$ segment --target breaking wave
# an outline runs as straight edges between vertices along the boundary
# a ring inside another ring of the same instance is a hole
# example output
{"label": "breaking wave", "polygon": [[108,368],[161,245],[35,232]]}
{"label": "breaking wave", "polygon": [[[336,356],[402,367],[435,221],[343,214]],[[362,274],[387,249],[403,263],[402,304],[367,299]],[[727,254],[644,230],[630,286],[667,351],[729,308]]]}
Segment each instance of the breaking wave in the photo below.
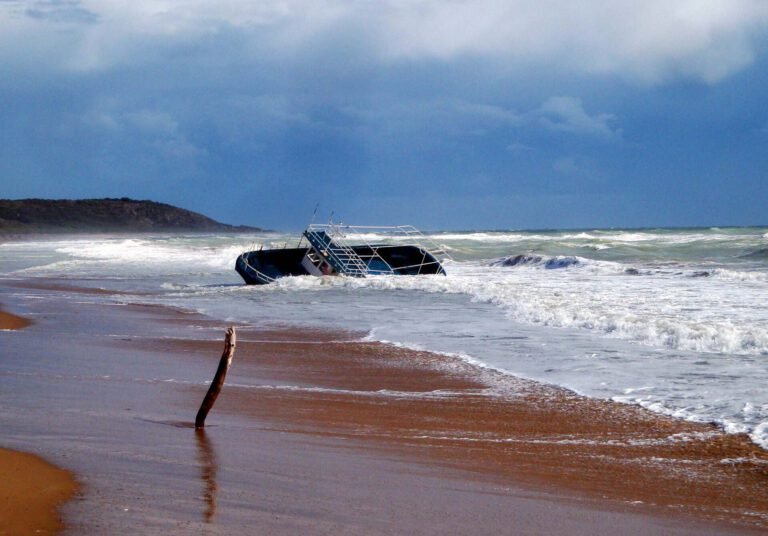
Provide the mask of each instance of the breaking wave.
{"label": "breaking wave", "polygon": [[748,259],[768,259],[768,248],[762,248],[747,254],[741,256],[741,258]]}
{"label": "breaking wave", "polygon": [[555,269],[566,268],[579,265],[583,263],[583,259],[572,256],[565,256],[545,257],[537,255],[527,254],[519,254],[491,261],[490,266],[501,267],[510,267],[527,265],[530,266],[540,266],[546,269]]}

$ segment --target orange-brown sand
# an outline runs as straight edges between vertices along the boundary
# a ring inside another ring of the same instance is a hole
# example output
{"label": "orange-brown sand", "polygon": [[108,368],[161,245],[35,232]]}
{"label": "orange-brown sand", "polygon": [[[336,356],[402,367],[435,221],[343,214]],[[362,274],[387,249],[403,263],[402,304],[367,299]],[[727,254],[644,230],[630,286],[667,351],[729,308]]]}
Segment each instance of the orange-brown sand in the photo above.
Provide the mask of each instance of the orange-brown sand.
{"label": "orange-brown sand", "polygon": [[[277,428],[357,440],[372,447],[398,452],[426,463],[470,471],[479,479],[531,485],[544,490],[568,490],[577,496],[604,499],[618,507],[623,504],[756,528],[768,529],[768,453],[751,443],[745,435],[727,435],[711,425],[691,423],[662,416],[636,407],[581,397],[565,390],[500,375],[442,356],[365,342],[335,342],[341,335],[301,331],[273,331],[258,333],[241,333],[233,367],[273,385],[286,384],[311,389],[247,388],[225,387],[215,410],[244,414],[274,423]],[[213,356],[221,343],[207,343]]]}
{"label": "orange-brown sand", "polygon": [[0,330],[15,330],[24,328],[31,325],[31,321],[25,318],[0,310]]}
{"label": "orange-brown sand", "polygon": [[48,463],[35,455],[0,448],[0,535],[55,534],[63,528],[57,508],[73,496],[77,488],[73,475]]}
{"label": "orange-brown sand", "polygon": [[[227,382],[209,417],[211,445],[198,433],[201,474],[182,481],[169,464],[160,472],[144,451],[162,431],[159,423],[131,416],[169,413],[178,404],[191,420],[207,388],[195,378],[188,383],[128,381],[120,375],[124,366],[131,366],[130,378],[163,378],[156,372],[165,360],[197,370],[214,370],[223,345],[223,324],[160,307],[126,306],[115,307],[77,305],[78,315],[38,316],[41,327],[53,331],[62,318],[88,327],[95,314],[113,337],[57,338],[48,351],[59,360],[62,349],[75,344],[76,354],[123,356],[114,369],[62,377],[87,396],[94,381],[104,406],[117,399],[105,418],[80,419],[86,442],[104,432],[109,456],[91,444],[96,455],[81,460],[78,469],[90,483],[99,482],[104,495],[80,500],[72,521],[79,527],[158,527],[164,515],[175,521],[179,499],[197,494],[204,483],[205,523],[225,523],[240,511],[244,520],[221,528],[266,526],[273,533],[353,533],[434,533],[435,522],[450,528],[454,509],[467,518],[462,533],[507,534],[519,520],[522,533],[548,533],[525,527],[555,526],[561,534],[628,534],[654,532],[656,518],[670,518],[672,527],[687,535],[700,532],[686,529],[693,518],[711,534],[757,533],[768,529],[768,456],[742,436],[725,435],[714,427],[667,418],[634,407],[583,398],[563,390],[496,374],[444,356],[359,341],[356,334],[293,329],[260,331],[239,328],[237,352]],[[503,491],[524,488],[574,497],[576,518],[559,516],[557,525],[543,525],[536,519],[554,517],[552,501],[523,498]],[[436,475],[452,483],[432,488],[426,499],[408,491],[422,476]],[[108,484],[113,463],[133,471],[125,492]],[[116,420],[131,431],[114,456],[109,441]],[[228,414],[251,417],[257,425],[242,432],[225,424]],[[221,325],[221,340],[200,341],[198,326]],[[349,464],[367,479],[336,478]],[[127,388],[141,395],[123,408],[121,395]],[[381,463],[401,459],[400,475]],[[128,507],[139,516],[115,518]],[[173,436],[160,446],[177,445],[181,436]],[[179,448],[171,458],[183,462],[185,450]],[[187,340],[168,339],[167,327]],[[159,504],[148,515],[144,500]],[[153,408],[136,408],[146,396]],[[68,407],[76,403],[65,396],[59,404]],[[638,522],[634,515],[639,512],[653,514]],[[617,510],[618,516],[603,515],[604,510]],[[470,493],[465,483],[478,484]],[[463,489],[453,500],[453,488]],[[385,508],[394,501],[399,509]]]}

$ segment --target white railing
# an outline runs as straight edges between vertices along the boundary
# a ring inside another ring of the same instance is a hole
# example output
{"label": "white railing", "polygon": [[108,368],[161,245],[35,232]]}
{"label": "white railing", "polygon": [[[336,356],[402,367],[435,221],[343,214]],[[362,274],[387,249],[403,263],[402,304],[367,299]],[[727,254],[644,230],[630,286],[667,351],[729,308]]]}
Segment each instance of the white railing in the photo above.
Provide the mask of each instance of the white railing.
{"label": "white railing", "polygon": [[[416,228],[410,225],[392,226],[356,226],[338,223],[330,223],[326,224],[310,224],[306,230],[316,232],[324,231],[335,240],[340,239],[345,241],[350,234],[368,235],[372,234],[381,236],[382,240],[408,241],[408,243],[429,251],[432,255],[441,260],[452,260],[449,254],[439,244]],[[354,241],[358,244],[372,246],[367,240],[362,239]],[[386,245],[378,243],[379,247]]]}
{"label": "white railing", "polygon": [[[325,233],[332,242],[335,247],[343,252],[342,257],[339,262],[350,267],[348,275],[363,276],[367,274],[372,259],[376,259],[392,271],[392,267],[379,254],[379,250],[407,244],[415,246],[421,250],[423,254],[421,262],[410,266],[398,266],[399,269],[420,268],[436,262],[426,260],[429,253],[440,261],[451,260],[450,255],[438,244],[432,239],[411,225],[395,226],[355,226],[332,222],[327,224],[310,224],[305,233],[319,238]],[[358,256],[351,248],[350,241],[356,246],[365,246],[371,250],[371,255]],[[350,235],[359,235],[351,238]]]}
{"label": "white railing", "polygon": [[336,229],[329,232],[331,226],[326,226],[322,227],[311,225],[305,232],[306,239],[320,251],[318,251],[338,272],[357,277],[362,277],[368,274],[368,265],[344,240],[344,235]]}

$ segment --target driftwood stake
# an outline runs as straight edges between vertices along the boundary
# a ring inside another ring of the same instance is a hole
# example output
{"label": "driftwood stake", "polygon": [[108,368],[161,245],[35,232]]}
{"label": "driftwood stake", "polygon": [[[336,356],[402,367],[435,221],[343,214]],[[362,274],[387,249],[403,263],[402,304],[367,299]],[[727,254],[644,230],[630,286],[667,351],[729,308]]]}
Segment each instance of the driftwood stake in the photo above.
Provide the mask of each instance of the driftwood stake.
{"label": "driftwood stake", "polygon": [[226,332],[224,350],[222,355],[216,372],[211,384],[198,412],[195,421],[195,428],[199,429],[204,427],[204,423],[208,413],[213,406],[223,386],[227,372],[233,359],[236,343],[236,333],[234,327],[229,327]]}

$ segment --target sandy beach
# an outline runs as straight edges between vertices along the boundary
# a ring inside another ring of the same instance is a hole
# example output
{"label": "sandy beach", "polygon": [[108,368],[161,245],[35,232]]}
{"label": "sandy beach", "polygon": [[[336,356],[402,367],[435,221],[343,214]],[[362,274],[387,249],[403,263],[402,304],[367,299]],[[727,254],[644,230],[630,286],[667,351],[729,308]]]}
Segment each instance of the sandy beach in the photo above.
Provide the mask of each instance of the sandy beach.
{"label": "sandy beach", "polygon": [[0,334],[1,420],[5,448],[34,453],[75,474],[83,489],[62,509],[67,534],[193,533],[230,534],[254,531],[271,534],[758,534],[768,529],[768,456],[744,436],[724,434],[711,425],[682,422],[633,407],[583,398],[560,389],[508,377],[439,355],[361,341],[359,334],[287,328],[265,330],[239,325],[235,359],[223,391],[202,432],[195,432],[191,423],[220,357],[226,322],[163,307],[120,304],[119,299],[61,283],[17,280],[0,285],[0,300],[10,312],[23,292],[25,317],[35,321],[25,329]]}
{"label": "sandy beach", "polygon": [[[73,475],[66,471],[53,466],[40,458],[31,454],[0,448],[0,525],[0,534],[55,534],[63,527],[57,508],[73,496],[77,487]],[[25,318],[0,310],[0,330],[17,330],[28,326],[32,323]]]}
{"label": "sandy beach", "polygon": [[67,471],[55,467],[34,455],[0,448],[0,525],[0,534],[14,535],[29,534],[57,534],[63,527],[57,508],[73,497],[77,488],[73,475]]}
{"label": "sandy beach", "polygon": [[19,316],[0,310],[0,330],[13,330],[22,329],[26,327],[32,323],[29,320]]}
{"label": "sandy beach", "polygon": [[[524,483],[549,491],[568,490],[578,496],[605,497],[624,504],[658,506],[708,518],[766,527],[763,513],[768,512],[768,454],[743,436],[723,434],[713,426],[690,423],[653,414],[639,408],[584,398],[563,390],[521,380],[513,380],[432,354],[390,348],[377,344],[351,342],[320,345],[300,342],[309,339],[305,333],[257,334],[266,339],[240,344],[241,366],[254,365],[254,375],[302,385],[304,389],[233,388],[222,409],[290,425],[288,429],[364,441],[374,447],[392,449],[427,462],[469,471],[479,479],[500,483]],[[270,342],[276,337],[286,341]]]}

